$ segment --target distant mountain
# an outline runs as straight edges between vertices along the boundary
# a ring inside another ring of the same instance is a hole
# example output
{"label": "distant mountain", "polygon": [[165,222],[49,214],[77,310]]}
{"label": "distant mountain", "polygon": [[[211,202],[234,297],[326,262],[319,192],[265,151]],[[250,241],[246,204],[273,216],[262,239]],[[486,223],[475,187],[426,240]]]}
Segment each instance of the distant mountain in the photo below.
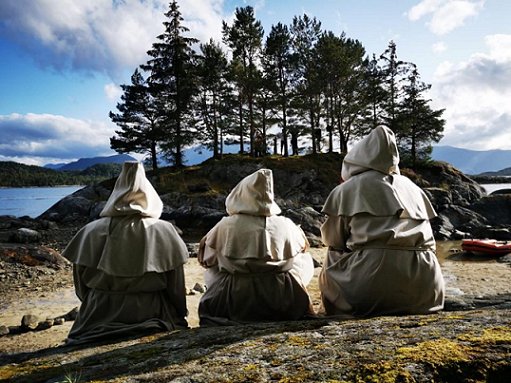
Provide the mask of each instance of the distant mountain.
{"label": "distant mountain", "polygon": [[[205,161],[213,156],[212,150],[202,145],[196,145],[198,146],[191,147],[184,150],[185,165],[190,166],[199,164]],[[223,154],[234,154],[239,153],[240,145],[238,141],[234,143],[225,143],[223,147]],[[244,147],[248,151],[249,149],[248,144]],[[168,164],[163,165],[167,166]]]}
{"label": "distant mountain", "polygon": [[480,176],[499,177],[510,177],[511,175],[511,167],[509,167],[498,171],[494,171],[484,172],[480,174]]}
{"label": "distant mountain", "polygon": [[511,150],[492,150],[480,151],[458,148],[450,146],[433,146],[432,158],[435,160],[447,162],[451,164],[456,168],[466,174],[475,175],[487,172],[495,172],[506,168],[511,167]]}
{"label": "distant mountain", "polygon": [[116,155],[104,157],[82,158],[76,161],[59,166],[54,164],[54,165],[49,164],[44,166],[46,168],[50,168],[61,171],[79,171],[84,170],[94,165],[99,164],[107,164],[116,163],[120,164],[127,161],[136,161],[135,158],[126,154],[119,154]]}
{"label": "distant mountain", "polygon": [[61,167],[66,165],[66,163],[58,163],[54,164],[47,164],[42,167],[49,169],[56,170],[57,170],[61,168]]}

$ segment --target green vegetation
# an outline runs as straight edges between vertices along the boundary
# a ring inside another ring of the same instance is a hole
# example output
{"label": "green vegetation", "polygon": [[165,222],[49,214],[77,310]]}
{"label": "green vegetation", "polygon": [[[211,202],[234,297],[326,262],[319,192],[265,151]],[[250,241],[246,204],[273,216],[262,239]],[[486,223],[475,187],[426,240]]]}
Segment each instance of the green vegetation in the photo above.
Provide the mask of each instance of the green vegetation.
{"label": "green vegetation", "polygon": [[97,164],[82,171],[58,171],[37,166],[20,164],[15,162],[0,162],[0,187],[56,186],[65,185],[87,185],[97,183],[110,178],[117,177],[120,172],[121,164]]}
{"label": "green vegetation", "polygon": [[[301,173],[311,169],[317,172],[321,184],[328,188],[333,188],[339,181],[341,165],[343,156],[337,153],[322,153],[299,156],[282,157],[277,155],[255,158],[248,155],[233,154],[225,155],[220,159],[211,158],[199,165],[182,168],[169,167],[160,169],[158,176],[154,183],[156,188],[160,194],[172,192],[198,192],[227,194],[240,180],[230,175],[230,168],[242,168],[246,165],[256,164],[260,167],[276,170],[284,170],[288,173]],[[149,171],[148,176],[154,176],[153,172]],[[106,188],[111,184],[104,183]],[[276,182],[276,189],[280,182]],[[210,175],[214,173],[214,178]]]}

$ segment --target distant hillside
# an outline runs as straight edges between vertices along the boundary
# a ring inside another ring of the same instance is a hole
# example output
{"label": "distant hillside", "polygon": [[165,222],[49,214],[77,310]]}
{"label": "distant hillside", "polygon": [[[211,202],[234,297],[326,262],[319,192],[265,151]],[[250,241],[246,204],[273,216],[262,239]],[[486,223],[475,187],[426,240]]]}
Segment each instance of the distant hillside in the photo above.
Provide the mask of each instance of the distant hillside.
{"label": "distant hillside", "polygon": [[447,162],[466,174],[471,174],[475,175],[487,172],[494,172],[511,167],[511,150],[494,150],[480,151],[458,148],[450,146],[433,146],[432,158],[435,160]]}
{"label": "distant hillside", "polygon": [[10,162],[0,162],[0,187],[56,186],[65,185],[87,185],[97,183],[106,179],[117,177],[121,169],[122,164],[96,164],[82,171],[59,171],[42,167],[17,163],[8,161]]}
{"label": "distant hillside", "polygon": [[112,163],[121,164],[126,161],[136,161],[135,157],[125,154],[116,155],[104,157],[82,158],[76,161],[59,166],[55,164],[56,165],[50,165],[52,164],[45,165],[46,168],[50,168],[61,171],[81,171],[91,167],[92,166],[98,164],[110,164]]}
{"label": "distant hillside", "polygon": [[485,172],[480,174],[481,176],[498,177],[510,177],[511,175],[511,167],[510,167],[497,171]]}

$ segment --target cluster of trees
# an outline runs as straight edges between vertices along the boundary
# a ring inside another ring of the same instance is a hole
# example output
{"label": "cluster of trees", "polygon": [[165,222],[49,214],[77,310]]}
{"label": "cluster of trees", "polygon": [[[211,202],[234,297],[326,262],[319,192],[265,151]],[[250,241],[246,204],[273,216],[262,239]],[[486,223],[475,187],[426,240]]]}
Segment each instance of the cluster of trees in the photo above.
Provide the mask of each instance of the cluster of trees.
{"label": "cluster of trees", "polygon": [[267,154],[271,148],[285,156],[299,154],[299,141],[305,137],[310,141],[309,152],[330,151],[346,152],[349,141],[363,136],[381,123],[388,126],[397,134],[401,155],[415,162],[429,156],[432,142],[439,142],[444,128],[443,110],[432,110],[427,94],[430,85],[424,83],[415,64],[398,60],[396,45],[392,40],[380,56],[368,56],[360,41],[323,30],[319,21],[306,15],[294,17],[289,26],[280,23],[273,25],[265,39],[261,23],[255,17],[253,8],[249,6],[236,9],[232,24],[222,23],[223,45],[213,40],[199,45],[197,39],[188,36],[178,5],[175,0],[170,3],[164,24],[165,29],[148,52],[150,59],[134,71],[130,84],[122,85],[123,94],[115,112],[110,112],[110,118],[120,128],[111,139],[111,147],[119,153],[135,152],[148,153],[154,170],[158,168],[158,156],[160,152],[177,167],[184,165],[183,150],[191,144],[201,144],[211,148],[214,157],[221,157],[225,138],[234,136],[239,143],[239,152],[254,156]]}
{"label": "cluster of trees", "polygon": [[26,165],[10,161],[0,162],[0,187],[54,186],[69,185],[91,185],[107,179],[117,177],[120,173],[122,165],[114,163],[110,164],[96,164],[82,171],[60,171],[32,165]]}

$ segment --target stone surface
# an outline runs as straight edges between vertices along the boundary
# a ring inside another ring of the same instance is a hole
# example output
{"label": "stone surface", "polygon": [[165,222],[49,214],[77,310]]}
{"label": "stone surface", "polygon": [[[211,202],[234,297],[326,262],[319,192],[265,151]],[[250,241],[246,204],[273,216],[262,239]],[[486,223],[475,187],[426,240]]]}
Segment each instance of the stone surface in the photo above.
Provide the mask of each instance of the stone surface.
{"label": "stone surface", "polygon": [[134,340],[127,340],[81,347],[61,347],[27,355],[0,356],[0,377],[13,382],[64,381],[66,377],[79,376],[82,381],[123,382],[270,382],[508,382],[511,377],[511,310],[507,308],[495,308],[491,310],[475,310],[463,312],[444,312],[427,316],[383,317],[361,320],[343,320],[339,318],[327,318],[305,321],[257,324],[231,327],[201,328],[147,336]]}

